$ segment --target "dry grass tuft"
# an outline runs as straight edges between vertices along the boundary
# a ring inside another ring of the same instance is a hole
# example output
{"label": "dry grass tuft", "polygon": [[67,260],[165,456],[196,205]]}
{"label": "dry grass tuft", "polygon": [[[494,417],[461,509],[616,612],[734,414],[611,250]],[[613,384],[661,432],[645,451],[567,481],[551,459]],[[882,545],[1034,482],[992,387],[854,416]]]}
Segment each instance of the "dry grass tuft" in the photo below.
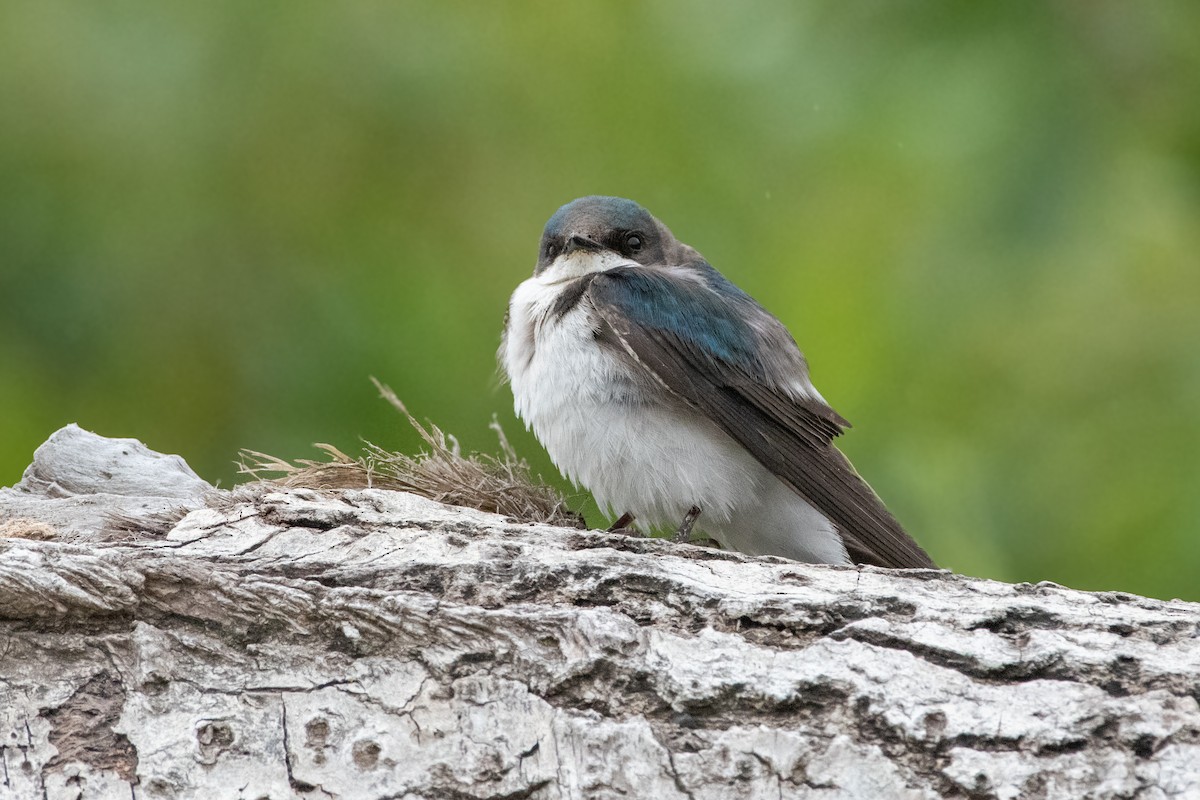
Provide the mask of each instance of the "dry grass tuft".
{"label": "dry grass tuft", "polygon": [[38,541],[49,541],[58,538],[58,531],[52,526],[34,519],[18,517],[0,522],[0,538],[17,538]]}
{"label": "dry grass tuft", "polygon": [[[569,509],[564,498],[556,489],[532,478],[527,463],[517,456],[495,418],[490,426],[499,438],[501,455],[478,454],[462,455],[457,441],[430,422],[426,427],[416,420],[390,388],[371,378],[383,398],[397,409],[422,438],[429,449],[412,456],[386,450],[367,441],[363,455],[355,458],[328,444],[315,444],[328,458],[324,461],[298,459],[294,463],[258,452],[243,450],[239,464],[240,472],[282,486],[318,489],[379,488],[411,492],[444,503],[470,507],[522,520],[578,528],[586,527],[581,516]],[[263,474],[276,474],[280,477],[264,478]]]}
{"label": "dry grass tuft", "polygon": [[143,538],[163,538],[193,509],[182,506],[147,515],[141,515],[112,512],[106,515],[106,523],[103,530],[105,541],[131,541]]}

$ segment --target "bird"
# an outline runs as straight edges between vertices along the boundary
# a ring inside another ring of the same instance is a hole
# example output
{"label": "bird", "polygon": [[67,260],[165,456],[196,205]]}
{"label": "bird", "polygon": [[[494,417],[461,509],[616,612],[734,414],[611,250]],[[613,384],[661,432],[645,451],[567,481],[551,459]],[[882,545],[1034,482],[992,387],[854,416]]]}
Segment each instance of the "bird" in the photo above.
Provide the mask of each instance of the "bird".
{"label": "bird", "polygon": [[821,564],[866,564],[894,568],[931,568],[935,565],[833,443],[850,424],[827,403],[811,382],[807,361],[785,326],[634,200],[587,195],[561,206],[544,225],[533,275],[519,284],[509,300],[498,359],[513,393],[515,411],[570,482],[588,489],[604,512],[661,529],[678,526],[678,536],[701,534],[728,549]]}

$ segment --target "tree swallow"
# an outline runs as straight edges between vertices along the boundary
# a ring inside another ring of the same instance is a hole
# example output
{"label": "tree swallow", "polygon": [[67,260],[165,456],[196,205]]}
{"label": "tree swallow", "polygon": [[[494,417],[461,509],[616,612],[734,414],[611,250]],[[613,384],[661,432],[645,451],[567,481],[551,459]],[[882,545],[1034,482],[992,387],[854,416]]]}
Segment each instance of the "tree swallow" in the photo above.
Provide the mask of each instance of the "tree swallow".
{"label": "tree swallow", "polygon": [[516,410],[570,481],[588,488],[607,513],[625,512],[655,527],[695,528],[729,549],[828,564],[866,563],[895,568],[934,567],[932,560],[903,529],[832,441],[850,424],[829,406],[810,381],[807,362],[785,326],[637,203],[617,197],[589,196],[565,204],[546,223],[533,276],[519,285],[510,300],[499,358],[513,389]]}

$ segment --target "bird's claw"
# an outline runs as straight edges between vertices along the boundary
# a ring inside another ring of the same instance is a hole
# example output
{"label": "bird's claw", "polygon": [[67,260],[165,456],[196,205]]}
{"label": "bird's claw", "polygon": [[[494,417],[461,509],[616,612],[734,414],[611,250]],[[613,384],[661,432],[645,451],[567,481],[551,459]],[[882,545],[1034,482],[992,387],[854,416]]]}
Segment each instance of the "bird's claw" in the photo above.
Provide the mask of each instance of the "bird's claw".
{"label": "bird's claw", "polygon": [[607,529],[607,532],[616,533],[633,536],[642,536],[641,532],[636,528],[632,524],[636,518],[631,512],[625,512],[618,518],[614,524]]}
{"label": "bird's claw", "polygon": [[678,529],[673,536],[673,542],[686,542],[690,540],[694,525],[701,513],[701,509],[697,506],[693,505],[685,515]]}

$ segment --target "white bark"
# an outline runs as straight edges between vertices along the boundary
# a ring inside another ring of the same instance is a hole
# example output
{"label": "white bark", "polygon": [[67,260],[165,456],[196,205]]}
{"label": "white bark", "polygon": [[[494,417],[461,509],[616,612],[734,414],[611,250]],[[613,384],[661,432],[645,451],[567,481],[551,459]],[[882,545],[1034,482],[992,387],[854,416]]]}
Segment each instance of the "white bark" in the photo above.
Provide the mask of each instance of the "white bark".
{"label": "white bark", "polygon": [[[182,463],[127,441],[103,439],[70,426],[42,446],[21,484],[0,494],[0,798],[938,798],[1200,798],[1200,605],[1077,591],[1050,584],[1010,585],[937,572],[818,567],[616,535],[531,525],[391,491],[212,490]],[[191,509],[177,524],[161,513]]]}

